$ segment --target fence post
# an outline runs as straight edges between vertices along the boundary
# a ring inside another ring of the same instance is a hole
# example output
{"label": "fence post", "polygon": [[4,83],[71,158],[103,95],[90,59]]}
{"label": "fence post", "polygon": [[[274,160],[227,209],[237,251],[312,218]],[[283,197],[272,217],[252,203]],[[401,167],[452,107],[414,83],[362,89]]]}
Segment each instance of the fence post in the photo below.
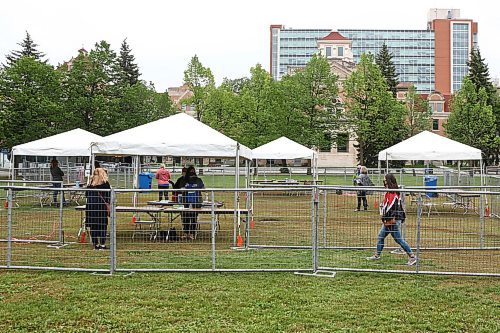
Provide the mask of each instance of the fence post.
{"label": "fence post", "polygon": [[211,239],[212,261],[212,271],[216,271],[216,232],[217,224],[215,212],[215,199],[214,192],[212,189],[211,194]]}
{"label": "fence post", "polygon": [[[484,246],[484,214],[485,206],[484,204],[485,194],[481,194],[480,197],[480,206],[479,210],[480,220],[480,248],[482,249]],[[486,191],[486,189],[483,189],[483,191]],[[474,204],[473,202],[472,205]]]}
{"label": "fence post", "polygon": [[58,239],[59,245],[63,245],[64,244],[63,225],[63,209],[64,201],[66,200],[64,196],[63,186],[63,181],[60,181],[60,188],[56,190],[60,191],[59,192],[59,226]]}
{"label": "fence post", "polygon": [[324,198],[323,202],[324,204],[323,215],[324,213],[323,220],[323,246],[326,247],[327,245],[327,236],[326,238],[327,230],[327,198],[328,192],[327,190],[323,190],[323,194]]}
{"label": "fence post", "polygon": [[318,269],[318,246],[317,242],[318,238],[317,234],[318,228],[318,216],[319,204],[318,191],[316,187],[313,187],[311,193],[311,214],[312,236],[312,264],[313,272],[316,272]]}
{"label": "fence post", "polygon": [[13,197],[12,190],[10,187],[8,190],[8,198],[7,196],[8,204],[7,227],[7,260],[6,265],[8,269],[11,265],[12,255],[12,217]]}
{"label": "fence post", "polygon": [[113,274],[116,270],[116,194],[114,190],[115,189],[111,189],[110,194],[110,222],[111,226],[110,231],[110,274]]}
{"label": "fence post", "polygon": [[416,271],[418,274],[420,267],[420,256],[421,236],[421,221],[423,202],[422,197],[422,193],[419,193],[417,199],[417,233],[416,254],[417,259],[416,266]]}

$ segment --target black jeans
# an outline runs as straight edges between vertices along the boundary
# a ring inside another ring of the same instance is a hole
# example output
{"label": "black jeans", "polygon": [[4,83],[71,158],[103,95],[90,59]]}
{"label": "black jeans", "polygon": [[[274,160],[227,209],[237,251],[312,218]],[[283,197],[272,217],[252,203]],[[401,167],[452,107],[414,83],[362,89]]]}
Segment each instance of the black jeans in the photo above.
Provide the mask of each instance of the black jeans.
{"label": "black jeans", "polygon": [[[159,191],[159,201],[163,200],[162,199],[162,196],[166,199],[164,200],[168,200],[168,191]],[[169,188],[169,184],[158,184],[158,189],[167,189]]]}
{"label": "black jeans", "polygon": [[357,194],[357,209],[360,210],[361,204],[362,201],[363,203],[364,210],[367,210],[368,205],[366,195],[366,191],[358,191]]}
{"label": "black jeans", "polygon": [[[60,192],[62,193],[61,197],[63,202],[65,201],[64,197],[64,193],[61,191],[54,191],[53,194],[53,201],[55,205],[57,202],[58,193]],[[53,188],[62,188],[62,184],[60,183],[53,183]]]}

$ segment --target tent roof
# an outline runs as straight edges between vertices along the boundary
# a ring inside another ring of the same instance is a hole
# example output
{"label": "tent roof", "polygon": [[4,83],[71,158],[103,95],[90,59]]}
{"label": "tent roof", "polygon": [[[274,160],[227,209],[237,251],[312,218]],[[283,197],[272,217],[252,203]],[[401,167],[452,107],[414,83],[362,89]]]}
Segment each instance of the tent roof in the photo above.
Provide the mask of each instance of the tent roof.
{"label": "tent roof", "polygon": [[23,144],[13,147],[12,151],[14,155],[37,156],[89,156],[91,143],[102,139],[102,137],[79,128],[48,137]]}
{"label": "tent roof", "polygon": [[[148,155],[163,155],[193,157],[235,157],[238,143],[232,139],[188,115],[183,113],[179,113],[169,117],[164,118],[133,128],[107,136],[94,143],[93,152],[97,154]],[[251,159],[251,150],[241,144],[239,155],[244,158]]]}
{"label": "tent roof", "polygon": [[424,131],[406,140],[379,152],[378,160],[482,160],[481,150],[474,148],[450,139],[427,131]]}
{"label": "tent roof", "polygon": [[254,159],[296,159],[300,158],[309,159],[313,159],[315,154],[314,150],[308,148],[296,142],[285,137],[282,137],[263,145],[252,150],[252,154]]}

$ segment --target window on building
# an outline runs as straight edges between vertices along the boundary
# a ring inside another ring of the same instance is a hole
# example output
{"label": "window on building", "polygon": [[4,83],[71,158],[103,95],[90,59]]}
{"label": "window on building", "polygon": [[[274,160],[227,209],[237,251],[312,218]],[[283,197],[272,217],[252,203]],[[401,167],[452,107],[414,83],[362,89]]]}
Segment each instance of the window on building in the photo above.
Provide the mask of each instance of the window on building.
{"label": "window on building", "polygon": [[343,47],[338,47],[337,51],[338,49],[338,56],[341,57],[342,57],[344,52]]}
{"label": "window on building", "polygon": [[330,134],[329,133],[325,133],[324,135],[324,139],[320,145],[319,149],[321,153],[322,152],[329,152],[331,151],[332,139]]}
{"label": "window on building", "polygon": [[437,112],[443,112],[443,103],[437,103]]}
{"label": "window on building", "polygon": [[337,147],[337,152],[348,152],[349,150],[349,137],[348,133],[341,133],[337,135],[337,139],[336,143]]}
{"label": "window on building", "polygon": [[435,131],[438,131],[439,129],[439,120],[437,119],[433,119],[432,129]]}
{"label": "window on building", "polygon": [[186,104],[183,103],[181,106],[182,111],[186,111]]}
{"label": "window on building", "polygon": [[331,47],[326,47],[326,56],[327,58],[331,57],[331,52],[332,54]]}

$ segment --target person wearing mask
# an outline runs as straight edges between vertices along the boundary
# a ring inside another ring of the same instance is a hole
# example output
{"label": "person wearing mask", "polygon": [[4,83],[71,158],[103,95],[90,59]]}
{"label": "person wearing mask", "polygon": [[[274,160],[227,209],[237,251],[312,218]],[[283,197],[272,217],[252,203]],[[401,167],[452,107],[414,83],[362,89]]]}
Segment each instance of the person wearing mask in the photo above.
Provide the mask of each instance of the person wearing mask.
{"label": "person wearing mask", "polygon": [[110,202],[110,191],[96,191],[96,189],[103,190],[109,190],[111,187],[108,181],[108,176],[106,172],[103,168],[96,168],[94,171],[89,184],[87,187],[86,196],[86,226],[90,228],[90,232],[93,245],[95,250],[101,250],[106,248],[106,238],[109,212]]}
{"label": "person wearing mask", "polygon": [[[194,166],[191,166],[187,168],[185,179],[185,183],[184,188],[188,191],[184,191],[183,196],[183,201],[184,207],[189,209],[196,208],[200,208],[202,201],[201,190],[205,187],[203,182],[197,175]],[[194,239],[196,235],[197,225],[198,212],[193,211],[189,211],[184,213],[183,229],[185,233],[189,239]]]}
{"label": "person wearing mask", "polygon": [[161,164],[160,169],[157,170],[155,177],[157,179],[158,185],[158,189],[162,190],[163,188],[163,191],[159,191],[159,201],[161,201],[163,196],[167,201],[168,199],[168,193],[169,192],[164,189],[168,189],[170,185],[170,180],[171,176],[169,171],[166,169],[164,164]]}
{"label": "person wearing mask", "polygon": [[[54,181],[57,183],[53,183],[53,187],[56,188],[62,188],[62,184],[64,173],[59,166],[59,162],[55,159],[54,158],[51,162],[50,170],[52,181]],[[53,194],[53,202],[55,206],[57,203],[58,191],[54,191]],[[62,193],[61,198],[64,204],[65,200],[64,197],[64,193]]]}
{"label": "person wearing mask", "polygon": [[395,177],[391,174],[386,174],[384,178],[384,185],[388,190],[385,195],[380,211],[382,222],[382,226],[378,234],[377,247],[376,253],[372,256],[365,259],[370,260],[379,260],[384,246],[384,239],[390,234],[399,246],[400,245],[409,257],[407,265],[415,265],[417,259],[407,242],[403,238],[401,234],[401,225],[404,221],[406,216],[401,201],[400,193],[398,191],[398,185]]}

